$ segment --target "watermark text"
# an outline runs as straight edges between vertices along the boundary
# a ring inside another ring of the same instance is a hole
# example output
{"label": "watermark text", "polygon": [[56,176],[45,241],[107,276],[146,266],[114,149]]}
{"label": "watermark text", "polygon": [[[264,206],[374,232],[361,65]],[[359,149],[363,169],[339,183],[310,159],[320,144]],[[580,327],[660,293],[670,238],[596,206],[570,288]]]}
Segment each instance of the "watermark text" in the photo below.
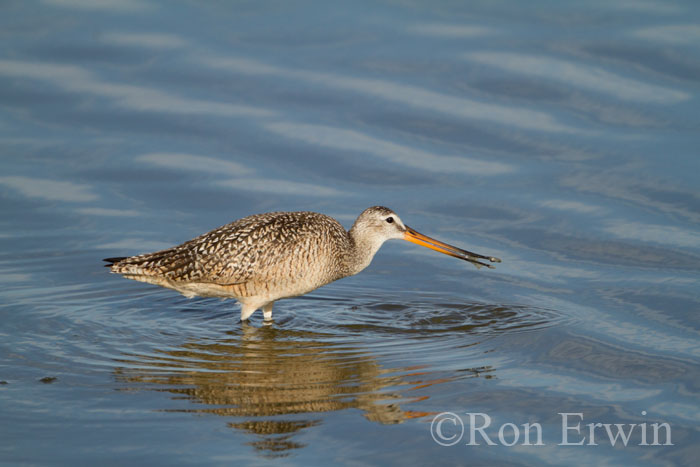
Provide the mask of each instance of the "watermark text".
{"label": "watermark text", "polygon": [[[490,445],[513,446],[545,446],[542,424],[536,422],[520,423],[506,422],[496,426],[489,414],[467,412],[459,414],[452,412],[443,412],[433,418],[430,429],[433,440],[443,446],[451,446],[461,443],[468,446]],[[642,446],[673,446],[670,423],[604,423],[596,422],[584,423],[584,414],[580,412],[558,412],[560,420],[559,429],[555,434],[556,444],[562,446],[597,446],[601,444],[626,447],[630,444]],[[647,411],[641,411],[642,416],[647,416]]]}

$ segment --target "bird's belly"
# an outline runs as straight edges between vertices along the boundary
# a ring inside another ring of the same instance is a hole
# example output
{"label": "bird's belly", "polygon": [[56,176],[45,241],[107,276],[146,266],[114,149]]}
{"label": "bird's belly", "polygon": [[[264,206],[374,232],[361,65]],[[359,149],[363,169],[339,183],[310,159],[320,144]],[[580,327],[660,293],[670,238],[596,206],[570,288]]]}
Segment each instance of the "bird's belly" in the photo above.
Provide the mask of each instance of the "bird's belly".
{"label": "bird's belly", "polygon": [[187,283],[176,283],[170,286],[172,288],[189,298],[196,296],[206,297],[229,298],[238,298],[242,295],[239,288],[234,286],[236,286],[240,284],[228,285],[221,285],[212,283],[192,282]]}
{"label": "bird's belly", "polygon": [[189,298],[197,296],[207,297],[230,298],[238,298],[243,292],[239,284],[223,285],[212,283],[178,281],[170,280],[161,276],[151,276],[143,275],[125,274],[124,277],[129,279],[152,284],[172,289],[180,293]]}
{"label": "bird's belly", "polygon": [[173,280],[160,276],[154,276],[135,274],[124,274],[124,277],[134,280],[150,283],[175,290],[189,298],[197,296],[224,298],[235,298],[242,302],[259,301],[269,302],[284,298],[303,295],[331,282],[339,278],[332,274],[320,274],[316,271],[307,269],[304,274],[300,273],[292,276],[272,277],[265,280],[254,280],[242,283],[224,284],[219,284],[212,282],[187,281]]}
{"label": "bird's belly", "polygon": [[278,296],[277,299],[303,295],[312,291],[326,284],[331,281],[323,281],[309,282],[302,281],[298,282],[292,282],[284,284],[280,284],[276,289],[274,294]]}

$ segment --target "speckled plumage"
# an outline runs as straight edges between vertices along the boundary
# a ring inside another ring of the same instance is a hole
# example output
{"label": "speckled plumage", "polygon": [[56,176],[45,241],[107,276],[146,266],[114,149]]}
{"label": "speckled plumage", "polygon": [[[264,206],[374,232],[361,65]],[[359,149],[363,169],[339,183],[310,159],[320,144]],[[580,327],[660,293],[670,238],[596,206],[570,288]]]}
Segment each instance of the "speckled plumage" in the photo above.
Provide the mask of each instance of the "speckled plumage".
{"label": "speckled plumage", "polygon": [[334,218],[314,212],[275,212],[249,216],[218,228],[175,247],[153,253],[126,258],[112,265],[111,270],[128,278],[172,288],[190,297],[197,295],[237,298],[246,309],[255,306],[254,310],[278,299],[303,294],[353,273],[354,243],[349,233]]}
{"label": "speckled plumage", "polygon": [[358,218],[350,231],[346,231],[334,218],[314,212],[276,212],[249,216],[218,228],[175,247],[152,253],[125,258],[108,258],[112,272],[121,274],[128,278],[174,289],[189,297],[197,296],[234,297],[242,304],[241,319],[246,320],[257,308],[262,308],[266,320],[271,319],[272,305],[277,299],[301,295],[336,280],[359,272],[369,265],[374,255],[385,240],[392,238],[403,238],[408,229],[394,212],[384,207],[377,206],[366,209]]}

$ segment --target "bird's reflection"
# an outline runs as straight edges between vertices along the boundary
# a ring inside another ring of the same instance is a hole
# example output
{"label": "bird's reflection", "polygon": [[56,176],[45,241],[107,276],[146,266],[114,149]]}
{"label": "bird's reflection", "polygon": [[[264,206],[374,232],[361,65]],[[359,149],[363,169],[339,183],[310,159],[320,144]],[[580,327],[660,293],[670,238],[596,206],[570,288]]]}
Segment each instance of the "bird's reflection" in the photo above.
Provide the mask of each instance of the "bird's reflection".
{"label": "bird's reflection", "polygon": [[[407,419],[429,415],[425,412],[406,410],[405,405],[427,398],[419,393],[427,387],[450,379],[436,378],[423,367],[384,368],[371,353],[346,342],[339,342],[337,335],[267,326],[259,328],[245,325],[228,333],[225,339],[191,341],[176,349],[156,350],[148,355],[129,354],[120,360],[123,364],[116,371],[117,379],[133,388],[133,383],[157,385],[157,390],[164,390],[198,404],[182,411],[203,412],[236,418],[227,426],[261,436],[251,445],[269,455],[278,455],[305,446],[293,439],[300,430],[320,424],[322,419],[312,414],[353,408],[361,410],[367,419],[384,424],[401,423]],[[474,375],[491,369],[474,369]],[[400,392],[409,392],[411,397],[403,396]]]}

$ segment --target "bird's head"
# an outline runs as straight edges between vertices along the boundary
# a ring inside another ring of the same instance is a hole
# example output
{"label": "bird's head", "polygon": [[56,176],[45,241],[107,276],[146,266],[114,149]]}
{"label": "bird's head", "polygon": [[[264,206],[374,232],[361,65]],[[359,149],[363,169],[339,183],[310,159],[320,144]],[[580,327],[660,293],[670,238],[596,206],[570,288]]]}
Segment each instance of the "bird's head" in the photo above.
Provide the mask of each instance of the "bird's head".
{"label": "bird's head", "polygon": [[499,258],[477,254],[445,243],[424,235],[405,225],[398,215],[390,209],[382,206],[373,206],[362,212],[355,222],[350,233],[357,242],[367,245],[373,255],[386,240],[393,239],[402,239],[472,263],[478,267],[485,266],[493,269],[494,266],[478,260],[486,260],[490,262],[502,262]]}

